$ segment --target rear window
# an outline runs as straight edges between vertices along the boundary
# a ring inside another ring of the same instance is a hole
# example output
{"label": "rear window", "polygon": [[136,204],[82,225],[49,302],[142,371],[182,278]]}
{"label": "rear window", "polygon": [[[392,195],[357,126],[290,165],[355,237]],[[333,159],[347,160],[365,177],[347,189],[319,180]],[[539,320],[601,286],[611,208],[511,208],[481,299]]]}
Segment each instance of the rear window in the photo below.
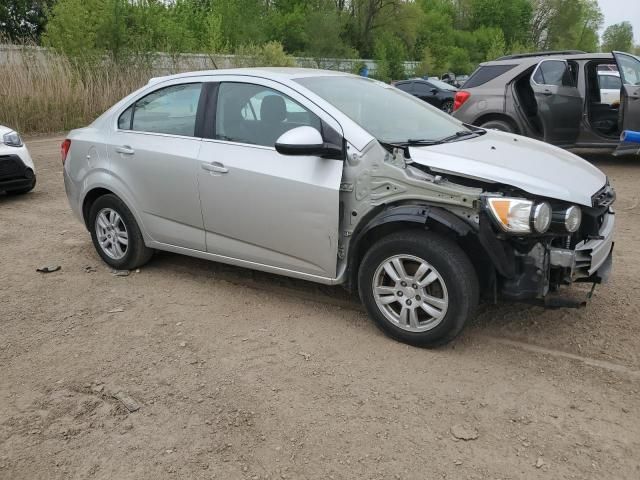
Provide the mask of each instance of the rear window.
{"label": "rear window", "polygon": [[473,88],[484,84],[492,80],[514,68],[516,64],[510,64],[508,65],[501,65],[481,66],[470,76],[463,86],[465,88]]}

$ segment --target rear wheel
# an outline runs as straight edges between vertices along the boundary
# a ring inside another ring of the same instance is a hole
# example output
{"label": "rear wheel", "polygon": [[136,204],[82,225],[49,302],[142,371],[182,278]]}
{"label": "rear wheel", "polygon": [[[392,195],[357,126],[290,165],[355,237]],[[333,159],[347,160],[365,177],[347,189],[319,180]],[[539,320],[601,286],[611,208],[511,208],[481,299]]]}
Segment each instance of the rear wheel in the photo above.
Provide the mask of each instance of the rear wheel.
{"label": "rear wheel", "polygon": [[420,230],[410,230],[392,234],[375,243],[366,254],[361,264],[358,279],[360,296],[370,316],[385,333],[402,342],[417,346],[435,346],[447,343],[456,337],[463,329],[478,303],[478,281],[473,266],[464,252],[453,242],[441,236]]}
{"label": "rear wheel", "polygon": [[514,127],[508,122],[504,120],[490,120],[480,125],[481,128],[501,131],[509,133],[515,133]]}
{"label": "rear wheel", "polygon": [[132,213],[118,197],[112,194],[108,194],[100,197],[91,205],[89,216],[89,227],[94,245],[98,253],[107,264],[117,269],[134,269],[146,263],[151,257],[154,251],[145,246],[142,234]]}
{"label": "rear wheel", "polygon": [[445,100],[442,104],[441,109],[445,112],[451,114],[453,111],[454,101],[452,100]]}

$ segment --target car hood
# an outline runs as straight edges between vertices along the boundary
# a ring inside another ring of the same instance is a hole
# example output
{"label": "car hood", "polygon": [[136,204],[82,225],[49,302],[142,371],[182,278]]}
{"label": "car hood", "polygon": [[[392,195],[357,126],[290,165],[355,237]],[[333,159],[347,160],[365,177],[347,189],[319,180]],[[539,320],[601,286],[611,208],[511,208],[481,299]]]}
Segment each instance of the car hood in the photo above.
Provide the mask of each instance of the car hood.
{"label": "car hood", "polygon": [[2,125],[0,125],[0,143],[1,141],[1,137],[7,133],[14,131],[12,129]]}
{"label": "car hood", "polygon": [[414,162],[426,166],[439,173],[449,173],[460,176],[513,186],[534,195],[556,199],[588,206],[592,206],[592,196],[606,184],[606,176],[600,170],[578,156],[548,144],[517,135],[490,130],[478,137],[439,145],[420,147],[410,147],[410,156]]}

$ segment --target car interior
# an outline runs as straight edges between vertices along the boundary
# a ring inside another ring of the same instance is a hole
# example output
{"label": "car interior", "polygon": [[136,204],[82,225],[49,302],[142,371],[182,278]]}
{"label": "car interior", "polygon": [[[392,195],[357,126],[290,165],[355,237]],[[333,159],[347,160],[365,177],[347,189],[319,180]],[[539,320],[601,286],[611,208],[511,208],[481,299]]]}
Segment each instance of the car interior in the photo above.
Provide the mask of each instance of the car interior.
{"label": "car interior", "polygon": [[595,132],[608,137],[618,137],[620,134],[620,127],[621,123],[619,104],[611,105],[602,101],[601,94],[601,88],[598,75],[600,65],[610,64],[612,61],[591,61],[585,65],[586,81],[586,105],[589,123]]}

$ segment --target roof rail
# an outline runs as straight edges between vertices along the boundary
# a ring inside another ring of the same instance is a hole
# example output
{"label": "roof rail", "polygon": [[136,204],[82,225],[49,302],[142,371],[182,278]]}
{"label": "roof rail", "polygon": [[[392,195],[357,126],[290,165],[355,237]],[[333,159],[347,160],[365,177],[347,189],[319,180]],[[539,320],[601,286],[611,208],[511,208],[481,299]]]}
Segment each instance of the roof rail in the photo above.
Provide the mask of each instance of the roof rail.
{"label": "roof rail", "polygon": [[517,54],[502,56],[495,61],[505,60],[526,58],[543,56],[566,55],[585,54],[586,52],[578,50],[565,50],[561,51],[551,51],[537,52]]}

